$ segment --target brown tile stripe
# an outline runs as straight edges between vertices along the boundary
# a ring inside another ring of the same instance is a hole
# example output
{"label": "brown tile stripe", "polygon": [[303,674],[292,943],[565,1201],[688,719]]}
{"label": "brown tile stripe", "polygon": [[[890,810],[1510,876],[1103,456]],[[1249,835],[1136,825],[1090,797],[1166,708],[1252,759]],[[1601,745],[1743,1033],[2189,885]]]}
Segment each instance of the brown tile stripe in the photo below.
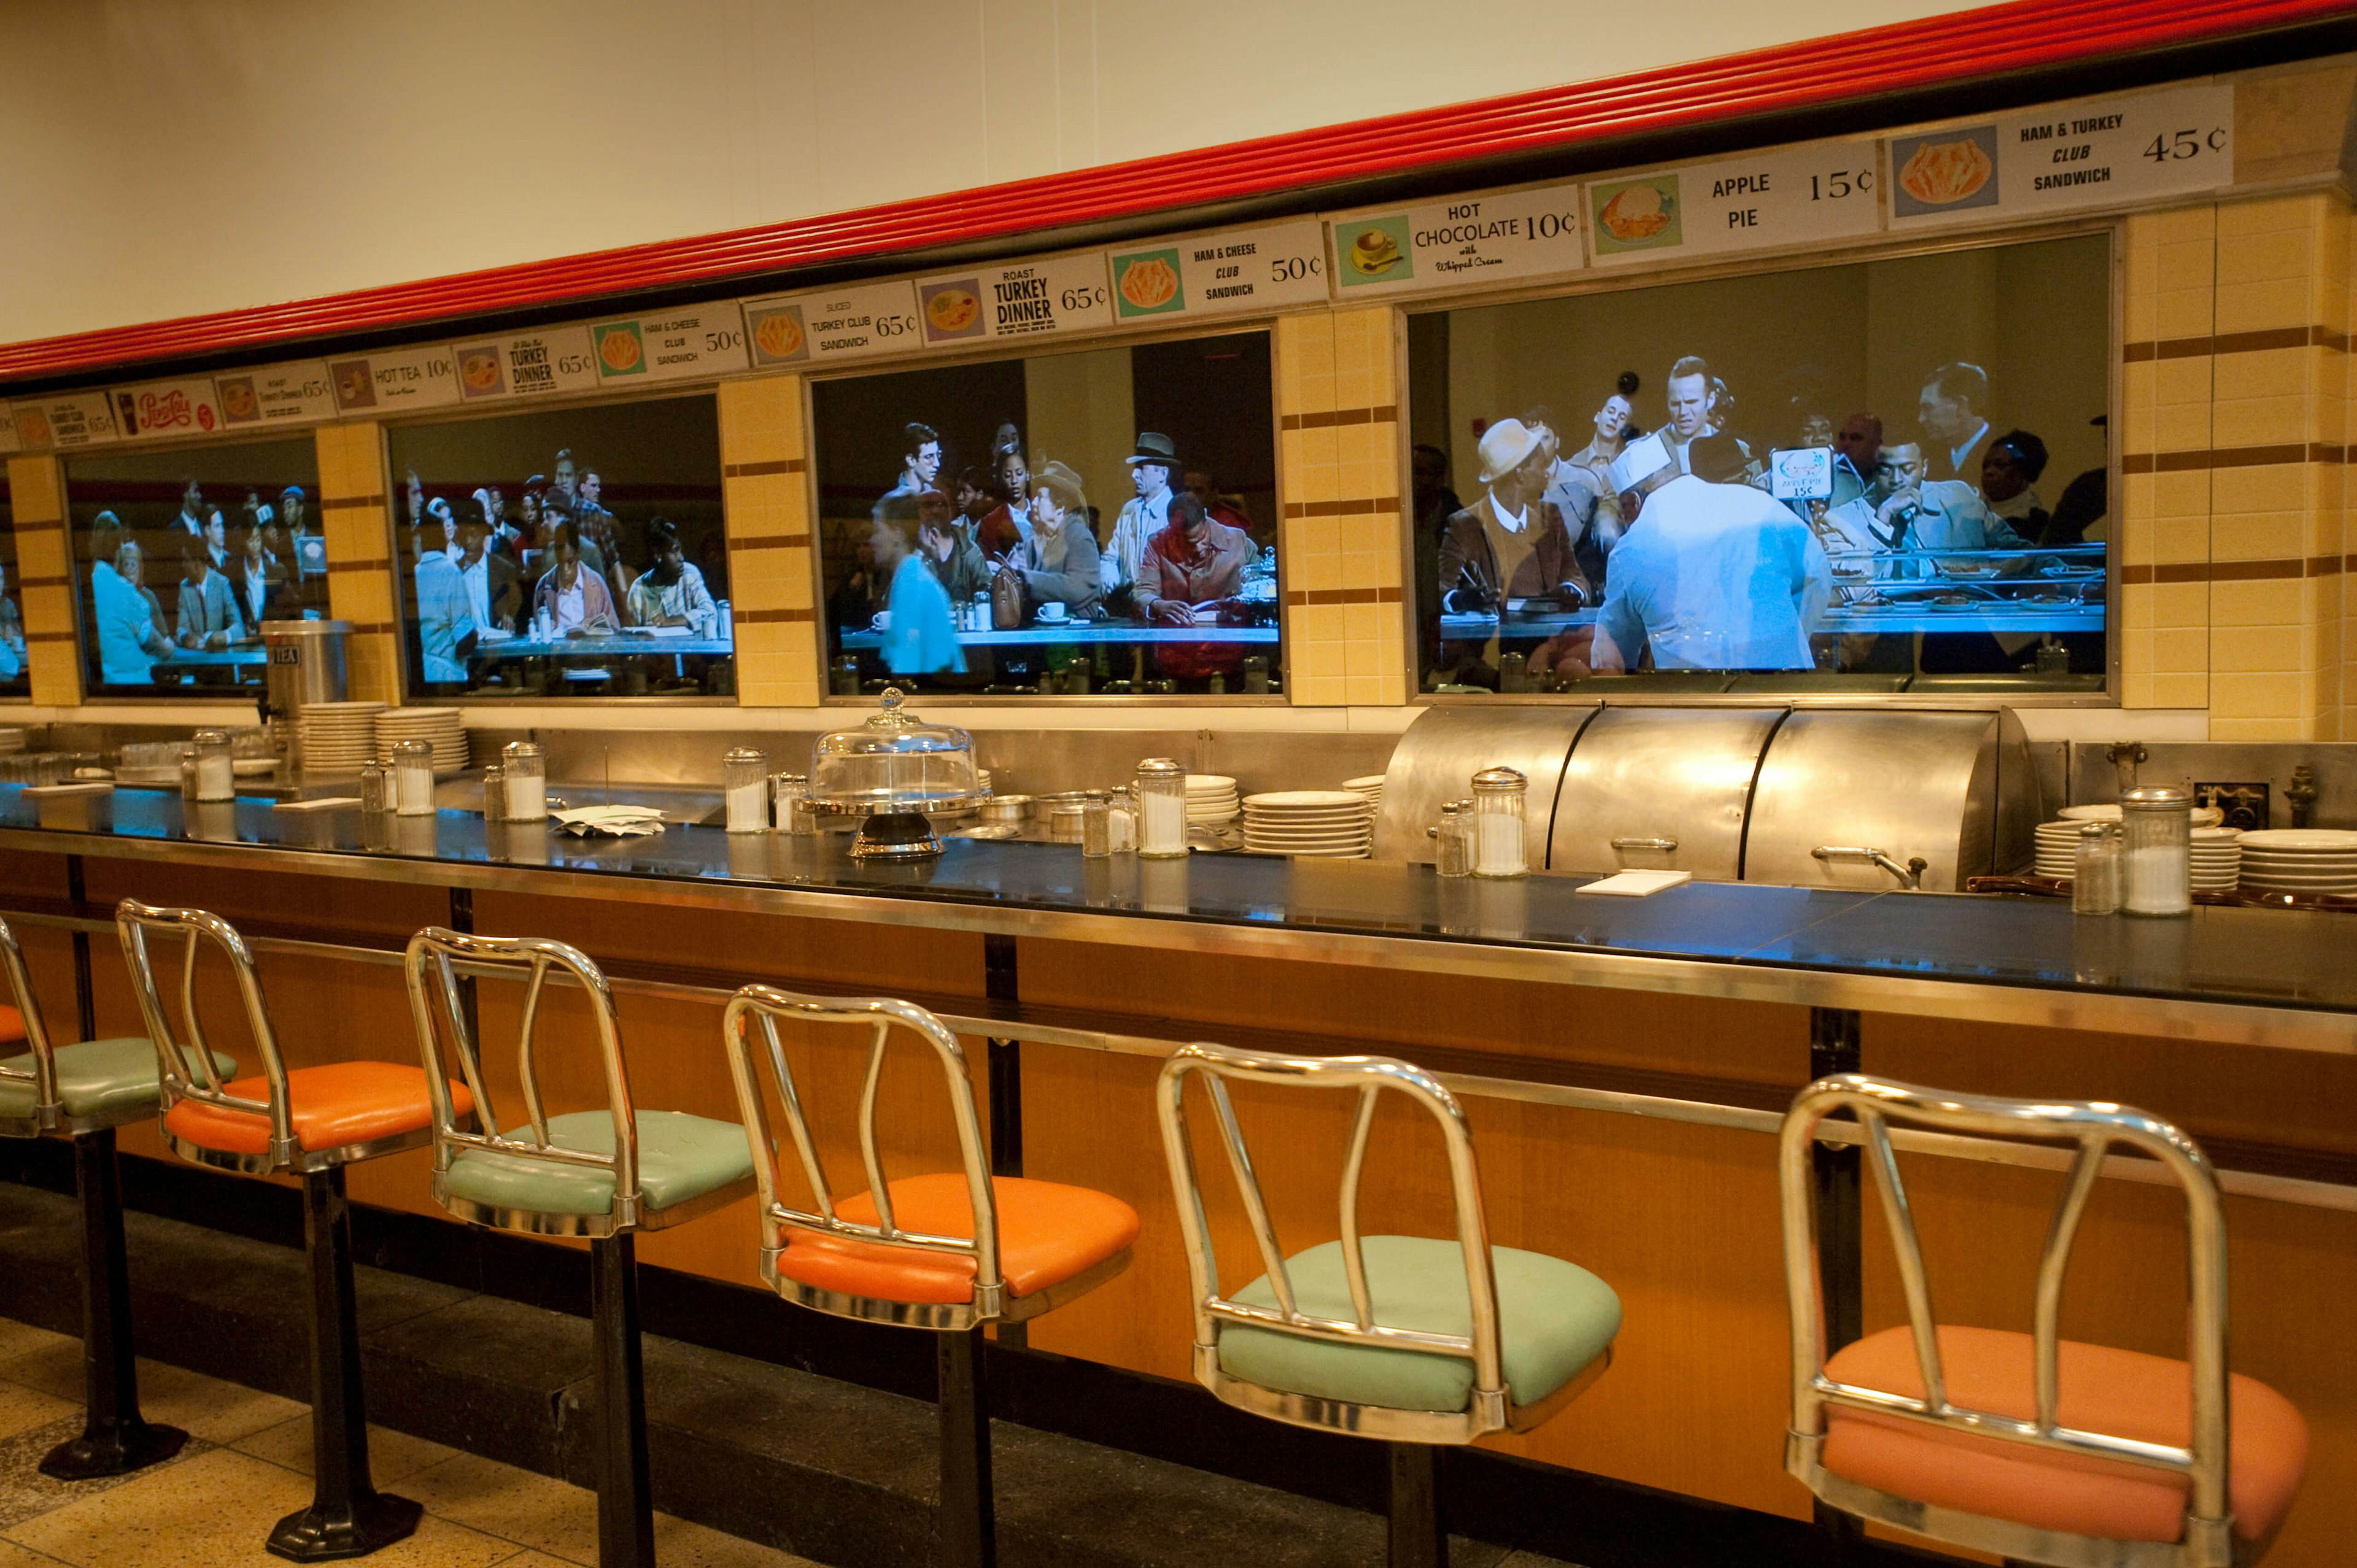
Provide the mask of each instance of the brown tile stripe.
{"label": "brown tile stripe", "polygon": [[1290,606],[1353,603],[1399,603],[1403,593],[1399,587],[1382,587],[1307,591],[1297,590],[1286,593],[1286,603]]}
{"label": "brown tile stripe", "polygon": [[2123,566],[2122,580],[2125,585],[2168,584],[2311,578],[2357,572],[2357,554],[2244,561],[2177,563]]}
{"label": "brown tile stripe", "polygon": [[392,564],[389,560],[380,558],[371,560],[350,561],[330,561],[327,566],[330,575],[355,572],[383,572],[389,570]]}
{"label": "brown tile stripe", "polygon": [[34,519],[19,514],[14,520],[14,532],[20,533],[57,532],[64,531],[66,524],[64,519]]}
{"label": "brown tile stripe", "polygon": [[1286,430],[1311,429],[1351,424],[1396,423],[1398,407],[1394,404],[1371,407],[1284,415],[1280,426]]}
{"label": "brown tile stripe", "polygon": [[395,635],[399,629],[393,623],[353,623],[351,628],[352,635]]}
{"label": "brown tile stripe", "polygon": [[2347,352],[2352,338],[2319,325],[2193,338],[2132,342],[2123,346],[2123,361],[2130,362],[2317,346]]}
{"label": "brown tile stripe", "polygon": [[2352,447],[2325,443],[2273,446],[2123,455],[2122,465],[2124,474],[2190,471],[2244,467],[2309,463],[2344,464],[2350,461]]}
{"label": "brown tile stripe", "polygon": [[728,541],[729,549],[736,550],[775,549],[793,549],[808,547],[812,541],[812,535],[807,532],[771,535],[738,537]]}
{"label": "brown tile stripe", "polygon": [[386,505],[386,498],[380,494],[361,497],[322,498],[319,503],[323,510],[382,509]]}
{"label": "brown tile stripe", "polygon": [[754,610],[738,609],[734,612],[734,621],[746,624],[809,622],[814,618],[814,611],[809,608],[795,609]]}
{"label": "brown tile stripe", "polygon": [[1365,514],[1387,511],[1398,511],[1401,500],[1395,496],[1388,498],[1286,503],[1285,514],[1287,518]]}
{"label": "brown tile stripe", "polygon": [[806,457],[756,463],[725,465],[724,478],[745,478],[805,472],[808,466]]}
{"label": "brown tile stripe", "polygon": [[17,579],[17,586],[24,589],[60,587],[72,587],[75,584],[75,578],[70,576],[22,576]]}
{"label": "brown tile stripe", "polygon": [[74,642],[77,635],[71,631],[26,631],[24,635],[27,642]]}

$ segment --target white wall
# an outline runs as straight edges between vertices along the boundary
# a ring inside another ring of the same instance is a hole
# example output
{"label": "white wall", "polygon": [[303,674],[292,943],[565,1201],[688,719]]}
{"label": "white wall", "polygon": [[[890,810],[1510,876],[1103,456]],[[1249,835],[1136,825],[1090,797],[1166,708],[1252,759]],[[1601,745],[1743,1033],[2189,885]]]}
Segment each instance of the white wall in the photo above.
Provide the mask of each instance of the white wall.
{"label": "white wall", "polygon": [[1652,67],[1967,7],[1949,0],[1690,0],[1674,11],[1530,0],[5,0],[0,29],[0,341],[14,341],[305,297],[603,248],[743,227]]}

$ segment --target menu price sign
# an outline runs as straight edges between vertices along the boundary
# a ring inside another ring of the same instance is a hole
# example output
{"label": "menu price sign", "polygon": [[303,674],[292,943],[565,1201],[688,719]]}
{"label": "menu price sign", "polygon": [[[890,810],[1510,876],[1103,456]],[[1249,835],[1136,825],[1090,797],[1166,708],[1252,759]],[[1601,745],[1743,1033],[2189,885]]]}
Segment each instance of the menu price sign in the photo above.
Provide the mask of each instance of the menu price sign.
{"label": "menu price sign", "polygon": [[741,313],[732,306],[716,306],[664,316],[596,324],[590,328],[597,373],[603,381],[662,381],[739,371],[747,367],[746,335]]}
{"label": "menu price sign", "polygon": [[594,390],[598,381],[587,328],[574,326],[478,343],[454,345],[461,398],[469,401],[512,397],[529,397]]}
{"label": "menu price sign", "polygon": [[0,403],[0,456],[16,453],[20,448],[21,441],[11,407],[5,403]]}
{"label": "menu price sign", "polygon": [[344,413],[371,411],[398,413],[443,406],[460,401],[454,350],[445,345],[329,361],[328,371],[339,411]]}
{"label": "menu price sign", "polygon": [[1331,220],[1333,278],[1340,294],[1360,290],[1374,293],[1486,283],[1579,270],[1586,263],[1579,235],[1578,186],[1568,185],[1468,198],[1396,211]]}
{"label": "menu price sign", "polygon": [[1114,322],[1103,253],[1094,252],[917,281],[915,293],[926,343],[930,345],[1048,335],[1110,327]]}
{"label": "menu price sign", "polygon": [[2022,219],[2215,190],[2233,183],[2234,91],[2231,84],[2178,89],[2138,96],[2048,105],[2021,115],[1890,138],[1888,144],[1892,227],[1901,229],[1990,219]]}
{"label": "menu price sign", "polygon": [[322,421],[333,418],[338,411],[327,365],[322,361],[305,361],[215,378],[216,398],[225,424],[234,426]]}
{"label": "menu price sign", "polygon": [[141,440],[210,434],[221,428],[223,422],[210,379],[190,379],[151,382],[113,390],[116,426],[123,438]]}
{"label": "menu price sign", "polygon": [[756,367],[823,363],[909,351],[921,346],[913,288],[906,279],[743,302],[748,351]]}
{"label": "menu price sign", "polygon": [[1675,256],[1803,246],[1873,232],[1880,228],[1876,149],[1870,141],[1798,147],[1588,183],[1586,188],[1593,265],[1606,267]]}
{"label": "menu price sign", "polygon": [[1328,292],[1323,225],[1312,219],[1260,228],[1225,231],[1110,253],[1113,304],[1117,319],[1125,322],[1156,316],[1195,317],[1276,308],[1327,300]]}
{"label": "menu price sign", "polygon": [[65,450],[112,443],[119,438],[110,395],[102,391],[57,395],[34,402],[18,402],[11,405],[17,435],[24,448]]}

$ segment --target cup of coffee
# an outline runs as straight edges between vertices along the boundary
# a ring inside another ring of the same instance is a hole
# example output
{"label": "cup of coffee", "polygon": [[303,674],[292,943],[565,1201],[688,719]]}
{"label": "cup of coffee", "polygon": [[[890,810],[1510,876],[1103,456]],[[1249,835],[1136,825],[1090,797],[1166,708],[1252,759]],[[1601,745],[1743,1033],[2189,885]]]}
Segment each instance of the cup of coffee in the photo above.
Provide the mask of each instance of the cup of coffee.
{"label": "cup of coffee", "polygon": [[1040,606],[1038,613],[1039,621],[1049,624],[1062,623],[1067,618],[1067,607],[1061,602],[1050,601]]}
{"label": "cup of coffee", "polygon": [[890,627],[890,611],[878,611],[873,616],[872,629],[878,632],[889,631]]}

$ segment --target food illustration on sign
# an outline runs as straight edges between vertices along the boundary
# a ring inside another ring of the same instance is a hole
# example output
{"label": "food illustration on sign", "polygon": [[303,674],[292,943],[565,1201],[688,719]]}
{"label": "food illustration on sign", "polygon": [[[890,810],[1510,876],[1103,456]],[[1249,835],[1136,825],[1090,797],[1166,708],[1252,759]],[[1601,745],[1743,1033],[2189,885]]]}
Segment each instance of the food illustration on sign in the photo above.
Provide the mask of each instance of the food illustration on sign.
{"label": "food illustration on sign", "polygon": [[501,379],[500,357],[495,349],[488,348],[466,352],[460,360],[460,377],[465,385],[476,392],[485,392],[498,390]]}
{"label": "food illustration on sign", "polygon": [[1672,223],[1674,214],[1674,202],[1658,185],[1648,181],[1630,185],[1614,195],[1597,214],[1597,223],[1613,239],[1627,244],[1656,238]]}
{"label": "food illustration on sign", "polygon": [[615,373],[628,372],[640,367],[643,358],[642,347],[637,333],[626,325],[607,329],[598,345],[598,356],[608,371]]}
{"label": "food illustration on sign", "polygon": [[1361,231],[1350,249],[1350,259],[1354,271],[1370,277],[1378,276],[1400,263],[1404,258],[1394,236],[1382,227],[1370,227]]}
{"label": "food illustration on sign", "polygon": [[1993,160],[1975,138],[1965,137],[1943,142],[1925,141],[1907,161],[1898,177],[1901,188],[1917,201],[1928,206],[1949,206],[1964,200],[1983,190],[1996,170]]}
{"label": "food illustration on sign", "polygon": [[1123,298],[1130,305],[1141,310],[1152,310],[1168,304],[1177,294],[1179,285],[1178,274],[1168,261],[1157,255],[1133,261],[1125,267],[1118,286]]}
{"label": "food illustration on sign", "polygon": [[980,303],[975,295],[962,288],[952,287],[942,289],[931,295],[925,306],[928,320],[936,332],[946,334],[961,331],[974,325],[980,312]]}
{"label": "food illustration on sign", "polygon": [[762,355],[777,359],[790,358],[799,352],[804,341],[804,332],[799,318],[790,311],[780,311],[761,317],[755,329],[755,341]]}
{"label": "food illustration on sign", "polygon": [[224,418],[232,422],[250,421],[257,416],[258,406],[253,382],[250,379],[239,378],[219,381],[218,390]]}
{"label": "food illustration on sign", "polygon": [[51,427],[45,413],[38,409],[18,409],[16,413],[16,425],[20,443],[27,447],[46,447],[51,445]]}
{"label": "food illustration on sign", "polygon": [[374,405],[375,398],[369,363],[364,359],[338,362],[330,367],[339,407],[346,410]]}

